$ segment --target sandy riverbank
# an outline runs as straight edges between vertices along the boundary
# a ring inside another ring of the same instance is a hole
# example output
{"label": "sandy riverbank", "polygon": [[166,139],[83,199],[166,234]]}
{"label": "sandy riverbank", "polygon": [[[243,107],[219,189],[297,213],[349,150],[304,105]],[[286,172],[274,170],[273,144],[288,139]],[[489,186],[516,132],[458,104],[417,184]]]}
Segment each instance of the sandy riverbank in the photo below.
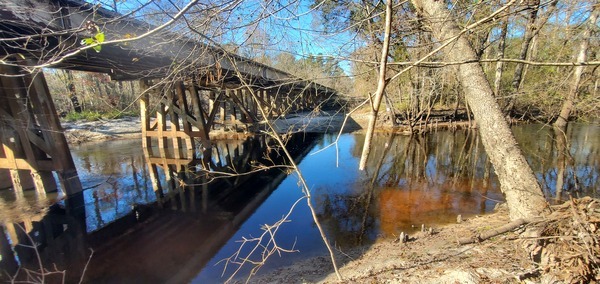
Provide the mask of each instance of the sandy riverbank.
{"label": "sandy riverbank", "polygon": [[528,273],[536,268],[525,252],[516,241],[518,234],[509,233],[485,242],[462,246],[457,243],[459,238],[466,237],[501,226],[509,222],[507,210],[502,209],[492,214],[472,217],[459,224],[451,224],[433,228],[432,234],[429,229],[408,236],[410,241],[403,243],[398,239],[387,239],[378,241],[374,245],[337,253],[337,258],[341,265],[340,272],[344,279],[340,282],[337,279],[328,256],[309,259],[250,280],[251,283],[524,283]]}
{"label": "sandy riverbank", "polygon": [[[78,144],[88,142],[108,140],[136,138],[141,137],[141,123],[139,117],[127,117],[118,119],[109,120],[67,122],[62,123],[67,141],[71,144]],[[279,133],[296,132],[337,133],[344,123],[345,115],[340,113],[333,113],[321,112],[317,113],[307,112],[305,113],[291,114],[285,117],[278,118],[273,120],[272,124]],[[346,122],[344,128],[344,132],[350,132],[360,130],[362,126],[354,119],[358,119],[363,125],[362,116],[356,118],[350,117]],[[263,124],[260,127],[264,129],[268,127]],[[219,131],[214,131],[217,136]]]}
{"label": "sandy riverbank", "polygon": [[124,139],[141,137],[141,125],[139,117],[126,117],[124,118],[109,120],[88,121],[66,122],[61,122],[62,126],[65,131],[65,136],[69,144],[78,144],[86,142],[120,139]]}
{"label": "sandy riverbank", "polygon": [[600,267],[598,259],[600,252],[600,200],[587,197],[571,199],[561,204],[551,206],[547,215],[535,220],[509,220],[505,204],[492,214],[472,217],[464,221],[457,219],[457,224],[451,224],[416,233],[403,242],[399,238],[382,240],[371,246],[344,252],[336,251],[343,280],[338,280],[326,256],[304,261],[251,280],[252,283],[440,283],[460,283],[464,284],[489,283],[600,283]]}

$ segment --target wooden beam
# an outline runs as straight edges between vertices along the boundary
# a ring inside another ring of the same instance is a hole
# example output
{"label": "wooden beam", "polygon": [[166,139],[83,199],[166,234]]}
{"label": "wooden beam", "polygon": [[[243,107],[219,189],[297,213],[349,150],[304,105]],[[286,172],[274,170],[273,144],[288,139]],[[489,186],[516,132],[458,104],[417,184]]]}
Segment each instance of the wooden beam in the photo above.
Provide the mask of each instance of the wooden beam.
{"label": "wooden beam", "polygon": [[[29,174],[28,180],[32,181],[40,197],[44,196],[46,192],[57,189],[51,172],[55,170],[63,188],[68,195],[82,191],[82,189],[72,157],[61,126],[44,77],[41,71],[31,74],[22,71],[16,66],[0,65],[0,73],[14,76],[0,76],[0,101],[2,105],[0,109],[0,115],[9,129],[7,133],[12,133],[14,137],[2,139],[2,148],[6,157],[0,160],[0,167],[11,169],[13,180],[13,184],[20,188],[24,183],[14,173],[20,171],[27,170]],[[23,65],[28,64],[20,59],[12,62]]]}

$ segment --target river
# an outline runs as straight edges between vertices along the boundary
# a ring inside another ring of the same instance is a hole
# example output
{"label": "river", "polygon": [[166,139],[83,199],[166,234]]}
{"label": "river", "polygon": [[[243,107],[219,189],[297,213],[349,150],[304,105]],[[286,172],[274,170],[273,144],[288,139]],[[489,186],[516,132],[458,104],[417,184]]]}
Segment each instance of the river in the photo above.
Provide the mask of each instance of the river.
{"label": "river", "polygon": [[[44,259],[72,267],[71,279],[77,279],[92,247],[94,252],[86,272],[86,282],[170,282],[215,283],[222,282],[239,268],[240,257],[245,257],[260,240],[269,250],[274,248],[267,238],[257,239],[268,229],[276,231],[275,240],[282,253],[272,255],[257,273],[265,273],[306,258],[323,255],[326,251],[310,215],[296,175],[285,168],[266,168],[284,161],[269,138],[261,137],[244,141],[220,141],[210,153],[194,152],[194,159],[178,162],[187,166],[162,166],[167,160],[158,158],[156,166],[157,183],[153,185],[151,166],[139,140],[126,140],[87,144],[72,147],[73,156],[85,191],[74,199],[76,217],[59,222],[56,216],[68,215],[66,200],[49,210],[31,214],[21,224],[37,242]],[[317,213],[332,243],[340,250],[371,244],[381,238],[395,238],[402,232],[410,233],[420,229],[455,222],[459,214],[465,218],[490,212],[503,198],[496,178],[476,131],[439,131],[423,136],[411,137],[377,133],[366,171],[357,170],[364,134],[343,134],[337,142],[334,134],[299,134],[290,138],[288,145],[312,193]],[[589,195],[598,198],[600,158],[600,126],[573,124],[565,135],[556,134],[550,127],[532,124],[515,126],[513,130],[548,199],[554,202],[573,196]],[[26,243],[27,239],[4,223],[1,262],[4,269],[29,260],[25,247],[11,250],[9,244]],[[17,210],[7,205],[14,201],[6,189],[0,192],[1,210]],[[247,261],[234,277],[246,277],[253,267]],[[44,232],[57,224],[68,227],[62,234]],[[257,262],[263,261],[259,251],[247,257]],[[270,227],[285,216],[285,221],[278,228]],[[242,173],[248,171],[255,173],[231,176],[231,172]],[[61,198],[55,194],[49,194],[48,199]],[[199,169],[212,169],[209,175]],[[171,180],[164,173],[172,170]]]}

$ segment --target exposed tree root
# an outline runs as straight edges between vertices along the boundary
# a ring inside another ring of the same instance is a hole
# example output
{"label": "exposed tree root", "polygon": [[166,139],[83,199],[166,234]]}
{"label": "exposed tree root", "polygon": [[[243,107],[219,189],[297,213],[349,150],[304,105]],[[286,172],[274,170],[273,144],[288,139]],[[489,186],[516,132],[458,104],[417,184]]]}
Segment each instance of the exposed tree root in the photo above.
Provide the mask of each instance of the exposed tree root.
{"label": "exposed tree root", "polygon": [[594,283],[600,281],[600,200],[586,197],[579,199],[572,199],[560,205],[553,206],[553,212],[543,219],[527,220],[520,219],[496,229],[472,237],[459,240],[459,244],[466,244],[483,241],[492,237],[521,228],[526,228],[520,233],[523,244],[533,260],[539,265],[539,269],[542,274],[542,282],[547,283]]}
{"label": "exposed tree root", "polygon": [[461,245],[469,244],[484,241],[488,239],[508,232],[513,231],[519,228],[524,225],[528,224],[536,220],[541,220],[539,219],[519,219],[505,225],[495,229],[484,232],[480,234],[474,235],[475,236],[460,239],[458,242]]}

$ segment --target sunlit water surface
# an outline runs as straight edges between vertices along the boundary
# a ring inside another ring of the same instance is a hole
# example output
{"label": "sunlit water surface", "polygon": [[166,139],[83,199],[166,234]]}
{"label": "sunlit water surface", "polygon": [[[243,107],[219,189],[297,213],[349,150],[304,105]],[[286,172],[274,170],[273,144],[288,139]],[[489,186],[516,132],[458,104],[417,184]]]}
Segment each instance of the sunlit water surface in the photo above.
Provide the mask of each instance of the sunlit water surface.
{"label": "sunlit water surface", "polygon": [[[278,246],[294,253],[274,254],[258,272],[263,273],[326,252],[302,194],[297,174],[287,174],[279,170],[256,174],[236,189],[227,191],[220,186],[209,190],[226,192],[194,196],[189,200],[213,200],[198,203],[203,209],[192,208],[196,203],[190,202],[185,206],[172,206],[152,211],[153,216],[146,221],[130,223],[131,229],[116,230],[119,236],[102,233],[107,226],[131,215],[134,205],[153,204],[157,201],[139,140],[104,142],[73,147],[73,156],[84,188],[85,222],[87,234],[102,234],[112,245],[108,246],[96,243],[99,251],[89,268],[89,281],[115,282],[124,281],[190,281],[196,283],[222,282],[239,267],[225,260],[239,251],[241,257],[251,251],[254,242],[239,242],[261,236],[265,228],[288,215],[287,221],[279,227],[275,236]],[[376,133],[367,171],[358,171],[358,162],[364,139],[362,134],[343,134],[334,146],[336,135],[309,135],[305,141],[310,148],[306,156],[300,155],[299,167],[311,191],[318,216],[331,242],[341,250],[372,243],[379,238],[393,238],[404,232],[412,233],[423,225],[434,226],[454,222],[459,214],[466,218],[491,211],[503,198],[496,178],[475,131],[441,131],[420,137],[410,137]],[[549,199],[566,198],[570,195],[598,195],[600,156],[600,127],[596,125],[576,125],[569,127],[567,143],[560,143],[552,129],[538,125],[525,125],[513,127],[516,137]],[[245,264],[236,277],[245,277],[251,267]],[[562,190],[556,190],[557,179],[562,186]],[[260,260],[260,252],[250,258]]]}

